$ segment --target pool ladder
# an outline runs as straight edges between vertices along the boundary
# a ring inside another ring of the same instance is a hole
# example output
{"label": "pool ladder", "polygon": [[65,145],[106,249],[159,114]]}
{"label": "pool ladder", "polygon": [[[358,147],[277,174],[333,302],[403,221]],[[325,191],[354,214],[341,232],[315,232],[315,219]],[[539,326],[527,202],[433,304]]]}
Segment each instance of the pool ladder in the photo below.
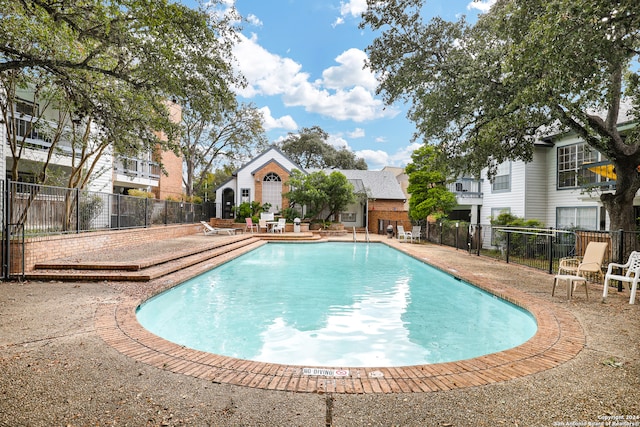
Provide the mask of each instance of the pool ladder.
{"label": "pool ladder", "polygon": [[[370,241],[370,239],[368,231],[368,227],[365,227],[365,240],[368,244]],[[356,228],[354,225],[353,230],[353,239],[354,243],[357,242],[356,233]]]}

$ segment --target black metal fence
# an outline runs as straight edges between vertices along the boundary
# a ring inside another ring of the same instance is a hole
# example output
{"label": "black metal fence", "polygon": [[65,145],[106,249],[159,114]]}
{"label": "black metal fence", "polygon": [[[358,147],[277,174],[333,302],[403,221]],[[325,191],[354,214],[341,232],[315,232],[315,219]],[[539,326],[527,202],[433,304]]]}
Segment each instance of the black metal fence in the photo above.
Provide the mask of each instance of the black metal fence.
{"label": "black metal fence", "polygon": [[2,230],[3,242],[1,251],[3,265],[3,279],[6,275],[10,243],[24,241],[25,237],[30,237],[59,234],[79,233],[100,230],[112,230],[132,228],[139,228],[162,225],[195,223],[212,218],[210,205],[147,198],[18,182],[8,180],[0,182],[2,193],[0,200],[2,207]]}
{"label": "black metal fence", "polygon": [[6,195],[8,202],[7,217],[10,225],[20,225],[27,236],[34,235],[77,233],[98,230],[148,227],[152,225],[162,225],[198,222],[205,219],[203,205],[176,201],[162,200],[99,192],[8,181],[8,190]]}
{"label": "black metal fence", "polygon": [[607,266],[611,262],[624,263],[631,251],[640,250],[640,232],[578,230],[544,229],[482,225],[463,222],[441,221],[443,222],[427,222],[422,228],[425,241],[453,247],[459,250],[465,250],[472,254],[486,256],[547,271],[552,274],[557,271],[560,258],[568,257],[578,257],[583,255],[588,243],[592,241],[609,243],[603,266]]}

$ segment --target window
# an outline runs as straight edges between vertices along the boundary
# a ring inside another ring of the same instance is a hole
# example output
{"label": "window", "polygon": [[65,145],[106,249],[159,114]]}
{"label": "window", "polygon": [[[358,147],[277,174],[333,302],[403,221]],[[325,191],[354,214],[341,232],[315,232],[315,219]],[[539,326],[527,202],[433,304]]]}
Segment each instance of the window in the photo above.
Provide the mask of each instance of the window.
{"label": "window", "polygon": [[281,180],[281,178],[276,174],[272,172],[271,172],[264,176],[264,178],[263,181],[268,182],[280,182]]}
{"label": "window", "polygon": [[588,184],[596,183],[598,180],[598,175],[586,168],[581,167],[586,163],[593,163],[598,161],[598,152],[590,147],[585,143],[581,143],[558,148],[558,188],[573,188]]}
{"label": "window", "polygon": [[357,214],[354,212],[341,212],[341,218],[342,222],[356,222]]}
{"label": "window", "polygon": [[17,99],[15,106],[15,112],[20,115],[37,116],[38,114],[38,104],[34,103],[34,102],[21,99]]}
{"label": "window", "polygon": [[505,213],[510,213],[510,208],[491,208],[491,217],[493,220],[497,219],[500,214]]}
{"label": "window", "polygon": [[249,202],[250,200],[250,189],[248,188],[242,188],[241,191],[241,202]]}
{"label": "window", "polygon": [[282,205],[282,179],[276,174],[272,172],[266,175],[263,179],[262,186],[262,204],[268,204],[271,206],[269,212],[279,212]]}
{"label": "window", "polygon": [[556,209],[556,227],[560,229],[573,229],[596,230],[598,229],[597,213],[598,209],[597,207],[572,207],[560,208],[560,207]]}
{"label": "window", "polygon": [[[510,208],[491,208],[491,219],[492,221],[497,219],[500,214],[506,213],[510,213]],[[491,243],[494,247],[495,246],[499,244],[498,237],[499,237],[501,233],[497,233],[493,227],[491,227],[491,235],[490,237]]]}
{"label": "window", "polygon": [[511,162],[504,162],[497,167],[496,175],[492,183],[492,192],[504,192],[510,190],[511,166]]}

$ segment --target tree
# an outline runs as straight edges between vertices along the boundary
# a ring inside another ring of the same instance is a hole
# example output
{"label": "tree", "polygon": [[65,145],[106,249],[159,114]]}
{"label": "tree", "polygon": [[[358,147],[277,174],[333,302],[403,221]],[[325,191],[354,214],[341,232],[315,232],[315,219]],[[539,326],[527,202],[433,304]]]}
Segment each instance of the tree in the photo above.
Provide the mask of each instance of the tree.
{"label": "tree", "polygon": [[294,169],[291,174],[287,183],[291,191],[282,195],[288,199],[292,207],[297,205],[301,207],[306,207],[306,216],[313,220],[318,218],[323,212],[327,213],[324,220],[328,220],[333,215],[337,216],[342,211],[351,203],[355,202],[354,187],[341,172],[335,171],[328,175],[322,171],[313,172],[309,174],[305,174],[299,170]]}
{"label": "tree", "polygon": [[443,217],[457,205],[455,194],[451,193],[445,185],[449,175],[449,171],[445,163],[441,163],[438,148],[430,145],[424,145],[412,152],[412,162],[408,164],[405,170],[409,178],[409,183],[407,190],[410,195],[409,202],[409,216],[415,220],[425,219],[432,215],[439,217]]}
{"label": "tree", "polygon": [[299,165],[305,169],[313,168],[324,169],[334,168],[345,169],[359,169],[366,170],[367,166],[365,160],[356,158],[355,154],[345,148],[338,150],[326,142],[329,136],[324,130],[317,126],[309,128],[303,128],[298,134],[289,133],[288,137],[279,144],[280,149]]}
{"label": "tree", "polygon": [[[95,159],[110,143],[113,153],[135,157],[141,151],[159,148],[177,150],[175,124],[170,119],[167,101],[173,99],[183,102],[190,98],[202,100],[195,104],[204,110],[227,104],[235,99],[228,87],[244,83],[233,71],[231,64],[231,47],[234,41],[233,14],[223,16],[211,13],[219,2],[210,2],[210,9],[192,10],[180,4],[166,1],[148,2],[141,0],[107,2],[99,0],[60,2],[0,0],[1,19],[0,24],[0,81],[4,89],[2,108],[14,158],[14,180],[24,141],[24,133],[18,132],[12,109],[16,103],[16,89],[35,88],[36,94],[45,88],[55,94],[57,102],[54,106],[66,117],[59,127],[59,133],[72,123],[96,130],[102,149],[89,154]],[[37,117],[30,120],[28,127],[41,128],[46,125]],[[51,146],[49,152],[61,149],[58,143]],[[167,135],[167,139],[158,139],[157,134]],[[40,176],[46,179],[46,170]]]}
{"label": "tree", "polygon": [[250,156],[257,151],[261,151],[267,145],[267,140],[264,134],[262,113],[251,105],[237,105],[231,102],[228,106],[222,106],[217,110],[208,112],[192,109],[188,106],[183,111],[181,127],[182,131],[181,149],[185,165],[185,172],[183,178],[188,196],[200,193],[205,182],[206,174],[210,172],[215,162],[220,160],[233,161],[241,160]]}
{"label": "tree", "polygon": [[327,161],[330,167],[334,167],[338,169],[349,170],[367,170],[368,166],[366,162],[363,158],[357,158],[355,153],[345,148],[343,148],[338,150],[334,149],[334,152],[327,156],[328,160]]}
{"label": "tree", "polygon": [[[612,162],[617,172],[616,192],[612,194],[601,194],[601,200],[610,215],[612,229],[634,230],[633,200],[640,186],[640,177],[636,169],[640,162],[640,126],[623,134],[616,125],[626,102],[635,107],[640,106],[640,77],[637,67],[630,67],[640,53],[640,3],[631,1],[595,2],[588,0],[499,0],[487,14],[480,16],[475,25],[468,25],[464,19],[451,23],[436,17],[425,25],[420,16],[423,0],[368,1],[369,8],[360,24],[382,32],[367,49],[370,57],[370,66],[382,76],[378,91],[384,94],[385,102],[405,101],[410,104],[409,117],[417,126],[415,138],[438,143],[445,158],[457,170],[476,173],[488,166],[489,177],[494,176],[496,166],[507,159],[531,161],[534,141],[553,131],[573,131]],[[632,108],[628,113],[637,121],[638,111]]]}

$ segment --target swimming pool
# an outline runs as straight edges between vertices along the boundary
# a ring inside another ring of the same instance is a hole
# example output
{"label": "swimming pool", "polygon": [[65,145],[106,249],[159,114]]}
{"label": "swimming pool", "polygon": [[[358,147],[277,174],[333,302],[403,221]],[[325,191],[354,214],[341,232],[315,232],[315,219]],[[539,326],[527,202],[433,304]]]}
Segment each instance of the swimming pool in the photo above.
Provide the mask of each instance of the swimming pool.
{"label": "swimming pool", "polygon": [[382,244],[325,243],[313,244],[270,243],[153,298],[139,307],[136,317],[145,328],[166,339],[191,348],[238,358],[275,363],[318,366],[404,366],[466,359],[511,348],[526,341],[535,334],[537,326],[531,314],[494,296]]}

